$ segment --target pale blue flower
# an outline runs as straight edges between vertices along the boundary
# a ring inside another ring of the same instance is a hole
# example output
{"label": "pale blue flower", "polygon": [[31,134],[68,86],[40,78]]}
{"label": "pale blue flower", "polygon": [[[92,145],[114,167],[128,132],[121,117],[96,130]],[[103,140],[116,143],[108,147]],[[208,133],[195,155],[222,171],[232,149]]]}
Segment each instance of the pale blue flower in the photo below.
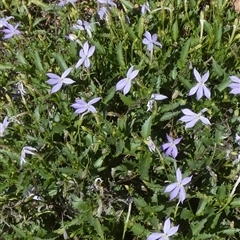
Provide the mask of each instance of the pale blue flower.
{"label": "pale blue flower", "polygon": [[236,95],[236,94],[240,94],[240,79],[236,76],[230,76],[230,78],[232,82],[232,83],[227,86],[230,87],[232,90],[231,89],[230,93]]}
{"label": "pale blue flower", "polygon": [[156,101],[163,100],[167,98],[167,96],[160,94],[155,93],[153,94],[152,94],[150,99],[147,104],[147,111],[151,111],[153,107],[154,102]]}
{"label": "pale blue flower", "polygon": [[76,108],[75,113],[77,114],[81,114],[85,112],[87,113],[89,112],[96,113],[97,111],[95,107],[92,105],[97,102],[102,98],[100,97],[96,97],[98,98],[95,98],[89,101],[88,103],[81,99],[76,99],[74,104],[73,104],[70,106],[74,108],[75,110]]}
{"label": "pale blue flower", "polygon": [[190,89],[189,96],[190,96],[196,93],[197,91],[197,100],[199,100],[204,95],[209,99],[211,95],[211,94],[210,90],[206,87],[205,82],[208,80],[209,76],[209,71],[208,71],[201,77],[198,71],[194,68],[194,74],[196,79],[198,83],[195,86]]}
{"label": "pale blue flower", "polygon": [[17,29],[20,23],[19,23],[14,26],[8,23],[7,23],[5,27],[7,27],[1,31],[6,34],[4,35],[3,40],[8,39],[16,35],[20,35],[22,33]]}
{"label": "pale blue flower", "polygon": [[22,148],[20,159],[20,166],[21,166],[26,163],[25,156],[26,158],[26,154],[34,155],[36,154],[32,151],[37,151],[37,149],[30,146],[26,146]]}
{"label": "pale blue flower", "polygon": [[184,186],[190,182],[192,178],[192,176],[182,179],[182,174],[179,168],[178,168],[176,172],[176,174],[177,182],[171,184],[167,186],[164,192],[165,193],[169,193],[170,191],[170,200],[171,200],[177,197],[177,195],[179,199],[182,204],[185,199],[186,199],[186,192]]}
{"label": "pale blue flower", "polygon": [[8,16],[10,17],[2,18],[0,20],[0,28],[5,27],[7,26],[8,22],[8,20],[14,18],[13,16]]}
{"label": "pale blue flower", "polygon": [[3,121],[4,122],[0,123],[0,137],[3,137],[4,136],[4,132],[8,126],[10,122],[8,121],[8,117],[6,116]]}
{"label": "pale blue flower", "polygon": [[139,71],[140,70],[135,70],[133,71],[134,66],[130,67],[127,73],[127,77],[119,81],[116,86],[116,91],[123,90],[123,94],[125,95],[130,91],[132,80],[138,75]]}
{"label": "pale blue flower", "polygon": [[101,4],[103,4],[116,7],[118,6],[112,1],[114,0],[96,0]]}
{"label": "pale blue flower", "polygon": [[166,157],[167,156],[171,155],[173,158],[176,158],[178,154],[178,150],[176,146],[181,140],[183,138],[180,138],[174,139],[167,134],[166,134],[168,141],[168,143],[164,143],[162,146],[163,150],[167,150],[165,152]]}
{"label": "pale blue flower", "polygon": [[147,45],[147,47],[148,51],[152,52],[153,51],[153,47],[154,45],[158,46],[162,48],[162,44],[157,41],[157,34],[155,34],[151,35],[150,32],[146,31],[144,35],[146,37],[142,40],[143,44]]}
{"label": "pale blue flower", "polygon": [[98,12],[99,17],[102,21],[105,16],[106,16],[107,12],[107,8],[103,6],[103,7],[100,8]]}
{"label": "pale blue flower", "polygon": [[170,218],[169,218],[165,221],[163,229],[163,233],[153,233],[148,236],[147,240],[167,240],[171,239],[169,237],[173,235],[178,231],[179,226],[180,225],[171,227],[171,225]]}
{"label": "pale blue flower", "polygon": [[141,13],[143,16],[146,12],[150,12],[150,9],[148,1],[145,2],[147,3],[142,4],[141,7]]}
{"label": "pale blue flower", "polygon": [[69,85],[74,83],[75,81],[71,80],[73,79],[67,78],[66,78],[69,74],[71,72],[72,68],[67,68],[69,69],[65,70],[61,76],[61,77],[57,75],[52,73],[47,73],[46,75],[51,79],[47,80],[47,84],[54,85],[51,91],[51,94],[56,92],[60,90],[63,85],[64,84]]}
{"label": "pale blue flower", "polygon": [[194,127],[196,123],[200,120],[203,123],[207,125],[209,125],[211,124],[209,120],[205,117],[201,116],[203,115],[201,114],[207,110],[206,108],[204,109],[198,113],[199,114],[193,112],[189,109],[182,109],[182,112],[186,115],[182,117],[179,120],[186,123],[185,128],[185,129]]}
{"label": "pale blue flower", "polygon": [[90,67],[90,61],[89,59],[93,54],[95,50],[95,46],[91,46],[89,49],[89,45],[88,41],[86,41],[83,46],[84,47],[80,50],[79,54],[80,58],[76,65],[76,68],[79,68],[83,63],[85,67],[88,68]]}
{"label": "pale blue flower", "polygon": [[73,6],[75,2],[76,4],[77,0],[60,0],[60,3],[59,1],[58,6],[62,7],[63,6],[68,5],[66,4],[71,3]]}
{"label": "pale blue flower", "polygon": [[92,27],[90,23],[86,21],[82,20],[77,20],[77,24],[75,24],[73,25],[73,29],[78,30],[88,30],[92,31]]}

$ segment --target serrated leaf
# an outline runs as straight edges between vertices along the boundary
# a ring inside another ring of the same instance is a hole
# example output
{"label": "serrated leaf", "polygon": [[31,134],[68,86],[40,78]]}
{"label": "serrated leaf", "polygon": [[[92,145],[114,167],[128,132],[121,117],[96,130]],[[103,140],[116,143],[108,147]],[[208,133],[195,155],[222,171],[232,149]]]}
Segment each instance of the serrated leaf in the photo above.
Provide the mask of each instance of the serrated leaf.
{"label": "serrated leaf", "polygon": [[148,180],[149,178],[149,170],[152,160],[151,156],[149,155],[151,154],[146,153],[140,160],[139,168],[140,174],[141,179]]}
{"label": "serrated leaf", "polygon": [[135,100],[134,102],[130,96],[128,97],[124,96],[126,95],[120,94],[120,98],[124,104],[128,106],[128,107],[132,107],[135,103]]}
{"label": "serrated leaf", "polygon": [[150,136],[151,132],[152,120],[152,116],[150,116],[145,122],[142,127],[141,134],[141,136],[145,139],[146,139]]}
{"label": "serrated leaf", "polygon": [[207,221],[207,219],[203,219],[202,221],[196,223],[195,221],[195,223],[191,223],[191,227],[192,233],[193,236],[197,236],[204,227],[204,226]]}
{"label": "serrated leaf", "polygon": [[117,47],[116,52],[117,56],[117,60],[119,64],[122,68],[125,68],[125,65],[123,53],[123,47],[122,42],[120,42]]}
{"label": "serrated leaf", "polygon": [[169,112],[164,114],[160,119],[160,121],[164,121],[172,119],[173,117],[178,115],[180,112],[181,111],[177,111],[175,112]]}

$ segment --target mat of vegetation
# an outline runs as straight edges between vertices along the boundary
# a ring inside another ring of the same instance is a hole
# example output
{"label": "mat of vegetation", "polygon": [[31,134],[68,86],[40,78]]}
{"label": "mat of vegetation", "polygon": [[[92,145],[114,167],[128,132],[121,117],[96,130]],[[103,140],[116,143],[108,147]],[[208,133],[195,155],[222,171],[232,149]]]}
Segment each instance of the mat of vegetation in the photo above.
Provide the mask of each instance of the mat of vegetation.
{"label": "mat of vegetation", "polygon": [[239,95],[240,91],[240,53],[239,49],[240,33],[239,15],[230,0],[168,0],[158,1],[100,0],[92,1],[70,0],[49,1],[45,0],[2,0],[0,4],[0,137],[0,239],[91,239],[122,240],[145,239],[149,240],[186,239],[190,240],[209,239],[240,239],[240,135]]}

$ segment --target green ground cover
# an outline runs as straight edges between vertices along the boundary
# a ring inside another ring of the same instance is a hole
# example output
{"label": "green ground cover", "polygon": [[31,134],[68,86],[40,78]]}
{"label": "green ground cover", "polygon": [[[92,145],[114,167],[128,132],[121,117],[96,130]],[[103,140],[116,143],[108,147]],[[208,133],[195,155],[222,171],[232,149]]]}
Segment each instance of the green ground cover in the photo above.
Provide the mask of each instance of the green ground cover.
{"label": "green ground cover", "polygon": [[2,0],[0,4],[0,148],[0,239],[85,239],[128,240],[145,239],[149,240],[178,239],[198,240],[203,239],[240,239],[239,207],[240,157],[240,120],[238,103],[240,91],[240,53],[239,49],[240,29],[239,15],[230,0],[168,0],[156,1],[100,0],[92,1],[70,0],[55,1],[39,0]]}

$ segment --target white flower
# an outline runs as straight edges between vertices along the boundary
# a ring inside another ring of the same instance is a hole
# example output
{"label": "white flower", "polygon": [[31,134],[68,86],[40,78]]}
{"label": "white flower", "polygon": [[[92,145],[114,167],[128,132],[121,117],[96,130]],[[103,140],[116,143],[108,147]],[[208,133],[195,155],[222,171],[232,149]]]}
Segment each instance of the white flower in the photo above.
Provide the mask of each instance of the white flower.
{"label": "white flower", "polygon": [[0,123],[0,137],[3,137],[5,129],[6,129],[10,122],[8,121],[8,117],[6,116],[3,121],[4,122]]}
{"label": "white flower", "polygon": [[25,160],[26,154],[35,155],[35,153],[31,151],[37,151],[37,149],[30,146],[26,146],[24,147],[23,148],[21,152],[20,161],[20,166],[21,166],[26,163],[28,162]]}

